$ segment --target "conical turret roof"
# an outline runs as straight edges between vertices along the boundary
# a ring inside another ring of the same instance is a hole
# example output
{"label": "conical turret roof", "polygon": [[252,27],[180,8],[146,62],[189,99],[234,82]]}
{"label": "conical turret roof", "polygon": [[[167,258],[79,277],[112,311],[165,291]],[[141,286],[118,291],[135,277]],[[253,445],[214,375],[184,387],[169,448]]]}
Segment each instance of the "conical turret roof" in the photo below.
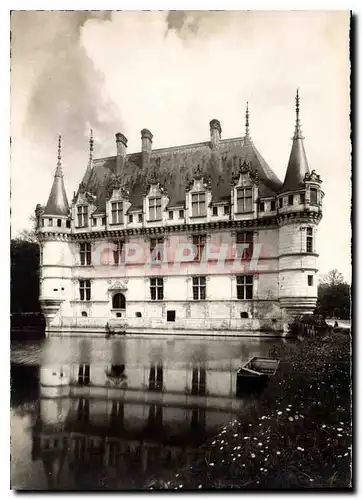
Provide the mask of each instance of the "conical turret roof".
{"label": "conical turret roof", "polygon": [[282,193],[295,190],[300,189],[300,185],[303,181],[306,173],[310,173],[308,163],[304,147],[303,138],[299,117],[299,92],[297,89],[296,102],[296,121],[295,130],[293,138],[293,142],[283,186],[280,191]]}
{"label": "conical turret roof", "polygon": [[61,136],[59,136],[58,147],[58,160],[53,183],[49,197],[44,211],[44,215],[64,216],[68,215],[69,211],[69,206],[64,184],[63,178],[63,174],[61,164]]}

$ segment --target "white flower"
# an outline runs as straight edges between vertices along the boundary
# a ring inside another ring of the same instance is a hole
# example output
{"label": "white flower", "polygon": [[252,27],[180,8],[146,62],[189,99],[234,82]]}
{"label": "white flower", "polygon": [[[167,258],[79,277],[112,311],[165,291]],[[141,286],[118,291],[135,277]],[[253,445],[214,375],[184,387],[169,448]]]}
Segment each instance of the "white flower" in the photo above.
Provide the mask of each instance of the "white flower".
{"label": "white flower", "polygon": [[255,458],[255,454],[253,453],[251,453],[251,457],[254,458]]}
{"label": "white flower", "polygon": [[201,489],[202,487],[201,483],[198,487],[198,489]]}
{"label": "white flower", "polygon": [[288,417],[288,420],[292,422],[293,421],[294,421],[293,417],[289,416],[291,417]]}
{"label": "white flower", "polygon": [[238,436],[237,432],[235,435],[234,433],[234,437],[237,437]]}
{"label": "white flower", "polygon": [[279,455],[282,453],[279,451],[277,451],[276,454]]}
{"label": "white flower", "polygon": [[258,446],[262,446],[262,443],[260,442],[259,441]]}
{"label": "white flower", "polygon": [[213,462],[208,465],[213,466],[214,466],[214,463]]}
{"label": "white flower", "polygon": [[282,412],[280,411],[279,410],[277,414],[279,415],[282,415]]}
{"label": "white flower", "polygon": [[297,449],[297,450],[302,451],[304,451],[304,448],[298,446]]}
{"label": "white flower", "polygon": [[341,428],[337,428],[337,431],[343,431],[343,429]]}

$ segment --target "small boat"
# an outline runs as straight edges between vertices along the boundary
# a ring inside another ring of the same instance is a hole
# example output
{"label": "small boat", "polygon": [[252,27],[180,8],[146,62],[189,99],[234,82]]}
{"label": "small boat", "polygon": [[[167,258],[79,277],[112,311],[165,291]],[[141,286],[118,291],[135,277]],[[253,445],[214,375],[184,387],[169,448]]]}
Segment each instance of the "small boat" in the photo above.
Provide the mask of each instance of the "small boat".
{"label": "small boat", "polygon": [[240,368],[237,373],[237,394],[263,389],[269,378],[275,374],[279,366],[280,360],[271,358],[261,357],[253,357]]}

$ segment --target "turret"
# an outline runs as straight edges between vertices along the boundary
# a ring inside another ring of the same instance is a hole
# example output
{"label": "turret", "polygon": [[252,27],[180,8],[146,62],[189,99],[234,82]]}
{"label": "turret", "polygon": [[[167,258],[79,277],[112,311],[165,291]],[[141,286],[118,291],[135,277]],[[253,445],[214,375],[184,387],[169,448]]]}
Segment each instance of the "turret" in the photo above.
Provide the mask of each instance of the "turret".
{"label": "turret", "polygon": [[58,157],[57,166],[55,171],[53,183],[47,203],[40,217],[39,209],[37,214],[38,218],[38,230],[42,230],[42,229],[53,232],[63,232],[63,230],[69,229],[70,225],[68,221],[69,215],[69,205],[65,189],[61,161],[61,137],[59,134],[58,143]]}
{"label": "turret", "polygon": [[280,192],[283,193],[300,189],[300,184],[303,183],[305,175],[309,173],[309,168],[303,142],[304,136],[303,138],[299,115],[299,90],[297,90],[296,99],[296,121],[291,152],[283,185]]}

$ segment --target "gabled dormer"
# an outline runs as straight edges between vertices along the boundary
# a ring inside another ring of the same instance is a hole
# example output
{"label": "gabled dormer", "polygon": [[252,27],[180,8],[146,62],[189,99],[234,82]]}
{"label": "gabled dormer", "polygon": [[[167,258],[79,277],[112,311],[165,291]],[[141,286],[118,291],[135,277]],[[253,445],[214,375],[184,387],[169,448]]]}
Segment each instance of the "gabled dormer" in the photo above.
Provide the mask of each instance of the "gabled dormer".
{"label": "gabled dormer", "polygon": [[75,230],[89,230],[91,214],[96,210],[96,197],[92,194],[87,191],[84,183],[82,182],[79,186],[78,193],[74,196],[72,204],[72,214],[73,226]]}
{"label": "gabled dormer", "polygon": [[162,223],[166,218],[166,209],[169,202],[169,198],[167,192],[161,184],[155,179],[151,179],[151,183],[147,185],[146,191],[145,195],[143,199],[143,212],[145,215],[145,220],[146,224],[156,225]]}
{"label": "gabled dormer", "polygon": [[129,201],[129,191],[126,185],[122,184],[120,176],[114,176],[111,180],[107,188],[106,199],[107,199],[106,206],[106,211],[108,223],[110,227],[118,226],[122,226],[126,225],[126,219],[125,215],[131,204]]}
{"label": "gabled dormer", "polygon": [[185,203],[187,218],[191,223],[193,221],[198,222],[205,220],[210,216],[209,212],[209,208],[211,205],[212,198],[211,183],[211,179],[202,170],[199,163],[194,170],[191,177],[187,181],[185,186],[186,196]]}
{"label": "gabled dormer", "polygon": [[234,170],[232,178],[231,201],[232,210],[235,220],[253,218],[257,216],[256,203],[258,199],[258,194],[259,178],[256,170],[252,168],[251,164],[244,160],[241,164],[241,159],[238,168]]}

